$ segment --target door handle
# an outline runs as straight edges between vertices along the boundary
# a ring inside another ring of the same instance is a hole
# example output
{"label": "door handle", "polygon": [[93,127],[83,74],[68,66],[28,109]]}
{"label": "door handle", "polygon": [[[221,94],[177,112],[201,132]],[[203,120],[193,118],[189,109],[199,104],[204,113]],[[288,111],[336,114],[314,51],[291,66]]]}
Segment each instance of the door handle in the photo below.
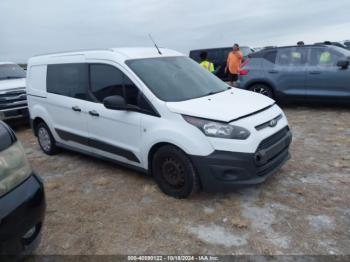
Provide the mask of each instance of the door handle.
{"label": "door handle", "polygon": [[89,114],[92,116],[99,117],[99,113],[97,111],[93,110],[88,112],[90,113]]}
{"label": "door handle", "polygon": [[81,112],[81,110],[78,106],[74,106],[73,105],[72,110],[77,112]]}
{"label": "door handle", "polygon": [[309,73],[313,75],[317,75],[322,73],[319,71],[310,71]]}
{"label": "door handle", "polygon": [[276,74],[280,72],[276,70],[271,70],[267,72],[271,74]]}

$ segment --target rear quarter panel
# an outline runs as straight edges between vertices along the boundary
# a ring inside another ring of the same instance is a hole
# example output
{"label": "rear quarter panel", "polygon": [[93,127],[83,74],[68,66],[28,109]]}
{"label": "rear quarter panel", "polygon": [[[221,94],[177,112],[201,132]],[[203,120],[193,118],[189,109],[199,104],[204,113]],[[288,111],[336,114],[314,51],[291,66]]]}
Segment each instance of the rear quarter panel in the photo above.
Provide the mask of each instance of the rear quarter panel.
{"label": "rear quarter panel", "polygon": [[262,81],[266,81],[265,66],[265,60],[261,58],[251,58],[248,63],[242,68],[247,70],[250,72],[246,75],[241,75],[239,76],[239,80],[240,82],[239,87],[243,89],[248,89],[255,83],[261,82]]}

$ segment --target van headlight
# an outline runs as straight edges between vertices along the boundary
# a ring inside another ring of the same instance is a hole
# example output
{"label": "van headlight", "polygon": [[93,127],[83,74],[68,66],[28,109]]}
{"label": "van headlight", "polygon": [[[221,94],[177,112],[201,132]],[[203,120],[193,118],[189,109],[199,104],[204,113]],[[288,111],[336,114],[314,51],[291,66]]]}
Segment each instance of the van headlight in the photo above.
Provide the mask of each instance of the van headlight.
{"label": "van headlight", "polygon": [[10,191],[31,175],[32,169],[26,157],[23,149],[19,141],[17,141],[12,145],[8,148],[0,152],[0,197],[4,195]]}
{"label": "van headlight", "polygon": [[250,135],[250,132],[246,129],[242,127],[227,124],[209,120],[183,115],[183,118],[189,123],[195,126],[201,130],[206,136],[219,138],[232,139],[243,140],[247,139]]}

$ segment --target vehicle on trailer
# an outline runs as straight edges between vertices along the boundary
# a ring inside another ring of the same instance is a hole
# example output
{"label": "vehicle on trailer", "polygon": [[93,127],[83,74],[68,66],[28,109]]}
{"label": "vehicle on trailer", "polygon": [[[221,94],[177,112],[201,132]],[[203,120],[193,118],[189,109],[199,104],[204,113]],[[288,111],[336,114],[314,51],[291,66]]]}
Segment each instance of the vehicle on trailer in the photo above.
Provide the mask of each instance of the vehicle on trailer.
{"label": "vehicle on trailer", "polygon": [[241,67],[238,85],[239,88],[261,93],[278,101],[285,102],[309,102],[311,101],[320,102],[350,104],[350,51],[336,46],[334,45],[316,45],[290,46],[266,49],[251,55]]}
{"label": "vehicle on trailer", "polygon": [[25,88],[26,84],[25,77],[26,79],[26,73],[21,67],[14,63],[10,62],[0,62],[0,120],[21,119],[28,119],[28,110],[26,98],[26,92]]}
{"label": "vehicle on trailer", "polygon": [[[215,75],[224,81],[229,81],[229,79],[228,75],[225,71],[225,69],[227,61],[228,54],[232,51],[232,47],[224,47],[222,48],[216,48],[202,49],[194,50],[190,51],[189,57],[199,63],[201,62],[200,54],[205,51],[208,55],[208,60],[213,63],[216,71]],[[246,46],[241,46],[240,49],[243,54],[243,59],[247,59],[248,55],[254,52],[254,49],[250,47]]]}
{"label": "vehicle on trailer", "polygon": [[262,182],[269,176],[276,172],[289,158],[289,145],[291,141],[291,135],[285,115],[272,99],[262,95],[238,89],[233,89],[191,59],[173,50],[149,48],[121,48],[105,50],[87,51],[43,55],[31,58],[28,65],[28,98],[31,120],[34,132],[43,151],[50,155],[57,153],[58,148],[64,148],[110,160],[129,166],[153,175],[163,193],[179,198],[188,197],[200,189],[208,191],[226,191],[235,188]]}
{"label": "vehicle on trailer", "polygon": [[19,255],[30,254],[38,245],[40,241],[46,206],[45,201],[44,189],[42,181],[33,171],[26,157],[21,144],[17,139],[14,133],[4,122],[0,121],[0,255]]}

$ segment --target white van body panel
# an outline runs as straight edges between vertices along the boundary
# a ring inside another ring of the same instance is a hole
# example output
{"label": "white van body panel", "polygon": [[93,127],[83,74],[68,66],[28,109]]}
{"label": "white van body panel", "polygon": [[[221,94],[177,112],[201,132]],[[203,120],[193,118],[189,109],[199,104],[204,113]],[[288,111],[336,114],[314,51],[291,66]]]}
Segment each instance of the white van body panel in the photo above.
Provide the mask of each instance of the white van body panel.
{"label": "white van body panel", "polygon": [[29,79],[27,87],[27,94],[34,96],[46,97],[47,92],[46,91],[46,82],[47,66],[45,65],[36,65],[29,68],[28,68],[27,72],[32,72],[29,74],[27,74],[27,78]]}

